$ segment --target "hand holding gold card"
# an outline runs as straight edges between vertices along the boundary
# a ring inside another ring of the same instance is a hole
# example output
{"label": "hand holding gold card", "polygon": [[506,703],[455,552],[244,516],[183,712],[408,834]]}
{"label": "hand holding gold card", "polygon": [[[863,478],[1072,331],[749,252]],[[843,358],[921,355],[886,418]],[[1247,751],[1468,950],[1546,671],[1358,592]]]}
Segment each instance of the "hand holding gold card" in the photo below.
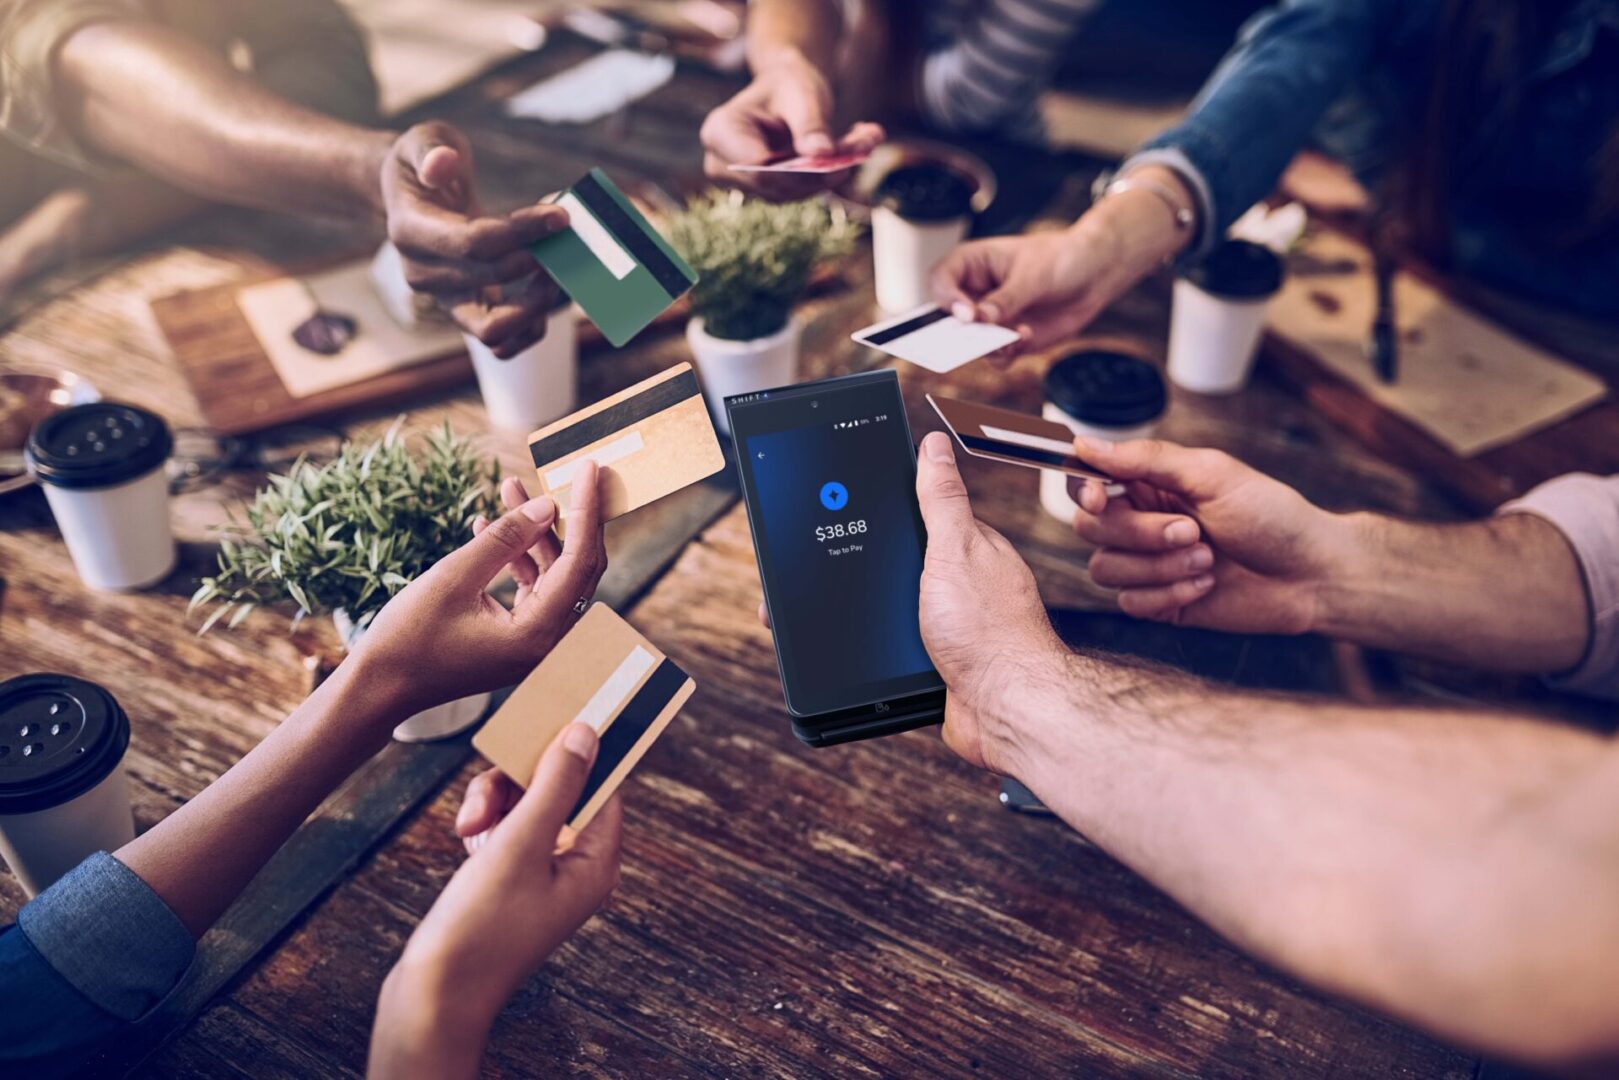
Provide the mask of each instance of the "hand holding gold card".
{"label": "hand holding gold card", "polygon": [[576,830],[586,826],[695,691],[694,680],[605,604],[595,603],[472,739],[474,747],[525,790],[546,747],[572,722],[586,723],[597,731],[601,743],[583,792],[567,823]]}

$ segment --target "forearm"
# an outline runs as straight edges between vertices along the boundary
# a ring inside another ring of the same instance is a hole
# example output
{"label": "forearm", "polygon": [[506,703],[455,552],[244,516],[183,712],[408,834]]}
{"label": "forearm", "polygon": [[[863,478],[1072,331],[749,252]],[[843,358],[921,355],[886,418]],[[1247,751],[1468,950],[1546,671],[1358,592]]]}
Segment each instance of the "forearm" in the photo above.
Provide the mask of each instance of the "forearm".
{"label": "forearm", "polygon": [[764,74],[772,64],[801,56],[831,81],[837,75],[837,56],[844,30],[842,7],[838,0],[758,0],[749,10],[747,21],[749,63],[756,74]]}
{"label": "forearm", "polygon": [[476,1076],[493,1018],[464,1009],[455,994],[439,994],[434,988],[436,980],[412,969],[404,960],[384,980],[373,1027],[367,1073],[374,1080],[407,1080],[418,1076],[427,1080],[449,1080]]}
{"label": "forearm", "polygon": [[217,200],[287,212],[369,217],[381,213],[380,172],[394,135],[344,123],[292,104],[239,73],[210,51],[165,27],[139,22],[93,23],[67,39],[57,57],[57,75],[67,121],[88,144],[193,193]]}
{"label": "forearm", "polygon": [[1424,655],[1447,661],[1502,670],[1550,674],[1572,669],[1585,653],[1591,618],[1580,570],[1570,545],[1556,527],[1533,515],[1515,514],[1462,525],[1421,525],[1369,513],[1338,518],[1341,528],[1352,538],[1319,594],[1318,633],[1372,647]]}
{"label": "forearm", "polygon": [[[1555,1063],[1616,1048],[1604,1042],[1619,1024],[1619,976],[1611,960],[1619,951],[1619,807],[1615,800],[1613,747],[1592,735],[1481,712],[1360,708],[1328,702],[1230,692],[1160,669],[1072,656],[1044,687],[1027,687],[994,738],[1007,767],[1071,825],[1143,875],[1242,947],[1304,978],[1465,1042],[1522,1058]],[[1581,787],[1602,804],[1567,813],[1562,799]]]}
{"label": "forearm", "polygon": [[358,687],[363,677],[353,662],[346,662],[262,742],[208,788],[116,853],[117,858],[142,878],[199,938],[236,899],[267,861],[333,790],[384,745],[392,719],[376,686]]}

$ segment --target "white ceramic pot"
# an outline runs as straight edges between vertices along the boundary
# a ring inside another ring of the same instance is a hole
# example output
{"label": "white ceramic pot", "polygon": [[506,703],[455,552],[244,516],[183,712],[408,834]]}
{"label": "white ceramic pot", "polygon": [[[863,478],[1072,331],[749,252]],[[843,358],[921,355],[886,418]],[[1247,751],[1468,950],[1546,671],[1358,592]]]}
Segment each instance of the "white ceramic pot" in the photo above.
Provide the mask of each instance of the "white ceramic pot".
{"label": "white ceramic pot", "polygon": [[727,397],[788,385],[796,381],[802,328],[794,315],[780,331],[766,337],[745,341],[738,341],[716,338],[705,332],[703,318],[693,318],[687,325],[687,338],[711,414],[720,432],[730,433],[725,401]]}
{"label": "white ceramic pot", "polygon": [[527,434],[574,411],[577,398],[577,311],[572,303],[558,307],[549,317],[545,337],[531,348],[508,360],[498,359],[484,344],[468,334],[464,337],[491,424],[498,429]]}
{"label": "white ceramic pot", "polygon": [[889,314],[903,313],[932,300],[929,281],[932,269],[964,240],[971,225],[970,216],[944,221],[911,221],[888,207],[879,205],[873,209],[871,219],[875,293],[879,307]]}
{"label": "white ceramic pot", "polygon": [[[395,727],[393,734],[395,740],[403,742],[424,742],[447,738],[462,733],[477,723],[484,716],[493,694],[485,692],[441,704],[415,714]],[[332,621],[346,650],[350,650],[367,628],[355,625],[345,610],[339,609],[332,613]]]}

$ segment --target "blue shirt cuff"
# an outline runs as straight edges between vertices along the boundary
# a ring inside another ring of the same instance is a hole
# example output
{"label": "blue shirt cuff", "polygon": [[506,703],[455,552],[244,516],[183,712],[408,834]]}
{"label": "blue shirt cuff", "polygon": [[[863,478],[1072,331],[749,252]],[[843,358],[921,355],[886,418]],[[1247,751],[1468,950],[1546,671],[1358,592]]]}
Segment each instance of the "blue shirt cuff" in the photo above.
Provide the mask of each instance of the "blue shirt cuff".
{"label": "blue shirt cuff", "polygon": [[104,851],[90,857],[19,911],[17,927],[49,965],[86,999],[113,1016],[126,1021],[138,1020],[174,991],[195,957],[195,940],[173,911],[139,876]]}

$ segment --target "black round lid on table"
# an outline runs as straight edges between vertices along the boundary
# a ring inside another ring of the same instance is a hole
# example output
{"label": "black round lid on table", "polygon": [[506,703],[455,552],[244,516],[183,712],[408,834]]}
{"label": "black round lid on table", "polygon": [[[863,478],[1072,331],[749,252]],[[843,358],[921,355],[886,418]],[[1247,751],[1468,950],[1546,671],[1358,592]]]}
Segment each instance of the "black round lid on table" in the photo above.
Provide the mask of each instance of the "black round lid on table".
{"label": "black round lid on table", "polygon": [[71,407],[41,420],[30,433],[25,449],[25,459],[31,472],[42,483],[67,489],[108,487],[130,481],[161,467],[172,449],[172,436],[166,423],[158,415],[135,406],[112,402],[98,402]]}
{"label": "black round lid on table", "polygon": [[1257,300],[1269,297],[1280,289],[1284,274],[1283,260],[1265,245],[1235,239],[1225,241],[1184,272],[1186,279],[1211,295],[1237,300]]}
{"label": "black round lid on table", "polygon": [[128,717],[110,693],[96,684],[71,676],[56,674],[29,674],[0,683],[0,815],[31,813],[62,805],[95,787],[118,766],[131,736]]}
{"label": "black round lid on table", "polygon": [[976,183],[958,171],[944,164],[921,162],[897,167],[883,177],[876,190],[877,204],[886,206],[903,218],[916,221],[939,222],[954,220],[971,215]]}
{"label": "black round lid on table", "polygon": [[1130,427],[1154,421],[1164,412],[1167,398],[1163,378],[1154,365],[1131,355],[1101,350],[1076,352],[1059,361],[1048,370],[1044,385],[1046,399],[1077,421],[1100,426]]}

